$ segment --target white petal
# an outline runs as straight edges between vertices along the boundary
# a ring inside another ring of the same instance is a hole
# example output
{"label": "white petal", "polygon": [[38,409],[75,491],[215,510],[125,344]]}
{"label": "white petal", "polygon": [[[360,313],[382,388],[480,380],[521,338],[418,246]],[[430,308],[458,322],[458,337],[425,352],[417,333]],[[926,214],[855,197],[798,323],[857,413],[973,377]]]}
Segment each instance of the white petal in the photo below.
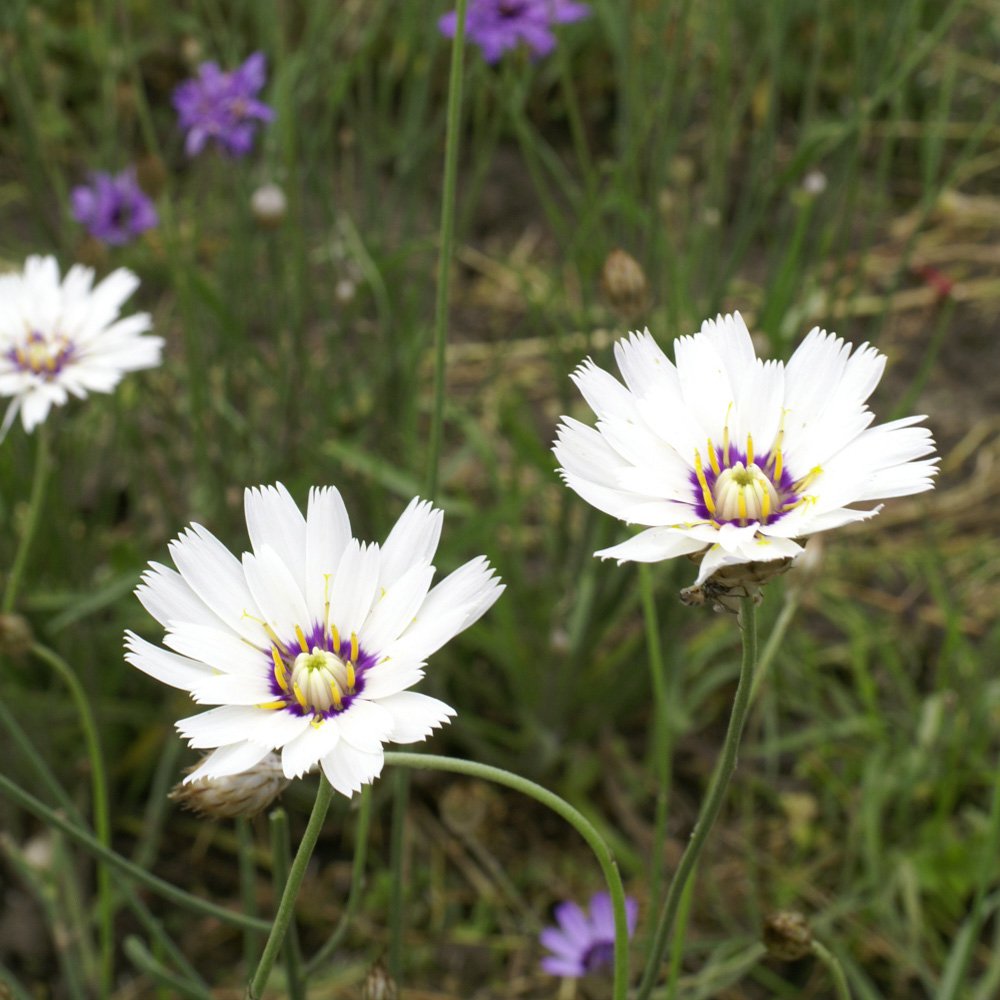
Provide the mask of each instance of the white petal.
{"label": "white petal", "polygon": [[242,706],[222,706],[179,720],[176,724],[177,731],[188,740],[191,746],[199,749],[212,748],[249,740],[255,728],[262,718],[269,714],[266,710]]}
{"label": "white petal", "polygon": [[354,700],[346,710],[336,716],[339,725],[341,738],[356,749],[371,753],[377,752],[386,740],[393,727],[393,716],[387,709],[374,702],[359,698]]}
{"label": "white petal", "polygon": [[373,605],[379,578],[379,547],[374,544],[363,545],[353,538],[348,544],[332,579],[330,594],[330,621],[337,627],[342,637],[347,638],[354,632],[359,632]]}
{"label": "white petal", "polygon": [[204,680],[196,686],[191,688],[192,697],[197,704],[214,705],[237,705],[241,706],[266,704],[276,699],[269,680],[265,677],[254,678],[225,674],[220,674]]}
{"label": "white petal", "polygon": [[689,533],[680,529],[664,527],[654,527],[646,530],[622,543],[594,552],[595,556],[605,559],[616,559],[620,563],[627,561],[648,562],[656,562],[695,552],[705,547],[705,542],[691,537]]}
{"label": "white petal", "polygon": [[269,653],[250,645],[230,632],[210,627],[177,623],[165,637],[163,643],[180,654],[205,663],[220,672],[253,677],[269,676],[272,662]]}
{"label": "white petal", "polygon": [[456,715],[455,709],[436,699],[416,692],[403,691],[389,697],[380,699],[379,704],[390,712],[393,718],[393,727],[388,736],[389,741],[402,744],[421,741],[427,738],[433,730],[440,727]]}
{"label": "white petal", "polygon": [[265,631],[259,622],[260,615],[246,582],[241,564],[217,538],[200,525],[194,524],[168,546],[175,564],[189,586],[214,613],[242,636],[257,645],[268,646],[268,639]]}
{"label": "white petal", "polygon": [[248,532],[254,552],[259,556],[264,548],[268,547],[276,553],[280,561],[291,575],[301,593],[306,589],[306,521],[295,502],[282,484],[278,484],[245,490],[245,510]]}
{"label": "white petal", "polygon": [[381,774],[384,763],[384,756],[381,750],[375,753],[365,753],[341,741],[333,751],[322,758],[320,762],[325,776],[335,790],[348,797],[361,789],[362,785],[370,783]]}
{"label": "white petal", "polygon": [[330,582],[351,537],[350,521],[342,498],[336,487],[312,488],[309,495],[306,535],[306,602],[310,609],[322,608],[329,595]]}
{"label": "white petal", "polygon": [[375,605],[358,634],[362,644],[368,652],[377,654],[388,646],[413,620],[427,595],[434,573],[434,567],[427,565],[414,565],[406,572],[397,578]]}
{"label": "white petal", "polygon": [[381,550],[381,562],[379,586],[387,590],[405,573],[417,564],[430,564],[438,547],[443,521],[443,511],[435,509],[430,502],[414,498],[404,511],[390,532]]}
{"label": "white petal", "polygon": [[254,600],[262,615],[279,637],[287,641],[294,637],[296,624],[307,632],[315,617],[319,621],[322,616],[322,604],[312,616],[299,585],[277,551],[264,544],[255,554],[247,553],[243,554],[243,565],[246,581]]}
{"label": "white petal", "polygon": [[637,398],[666,393],[679,397],[680,391],[676,368],[646,329],[642,333],[632,332],[627,339],[619,340],[614,346],[614,354],[620,371],[628,388]]}
{"label": "white petal", "polygon": [[325,719],[317,726],[311,725],[282,748],[282,768],[286,777],[293,779],[311,771],[321,758],[331,753],[340,739],[340,732],[335,718]]}
{"label": "white petal", "polygon": [[413,686],[424,677],[423,663],[390,658],[367,670],[364,675],[364,697],[368,700],[381,700],[386,697]]}
{"label": "white petal", "polygon": [[152,562],[143,574],[135,593],[145,608],[157,621],[166,626],[172,622],[185,622],[218,628],[228,627],[201,600],[191,589],[180,574],[171,568]]}
{"label": "white petal", "polygon": [[751,562],[762,562],[795,557],[803,551],[799,545],[788,539],[759,537],[738,549],[726,550],[720,545],[711,547],[704,556],[695,582],[695,586],[700,586],[721,568]]}
{"label": "white petal", "polygon": [[183,690],[190,690],[212,676],[212,671],[208,666],[195,660],[172,653],[148,642],[130,631],[125,631],[126,649],[125,660],[133,666],[154,678],[170,686]]}
{"label": "white petal", "polygon": [[200,766],[184,778],[184,785],[203,778],[219,778],[241,773],[255,767],[271,751],[245,742],[239,742],[217,748],[203,760]]}

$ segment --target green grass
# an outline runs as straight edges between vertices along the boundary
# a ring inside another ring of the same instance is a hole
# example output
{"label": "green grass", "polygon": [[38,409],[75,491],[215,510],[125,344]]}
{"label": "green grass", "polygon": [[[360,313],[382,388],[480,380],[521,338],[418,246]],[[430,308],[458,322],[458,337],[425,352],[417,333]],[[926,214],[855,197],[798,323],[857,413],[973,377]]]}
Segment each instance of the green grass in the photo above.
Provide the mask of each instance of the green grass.
{"label": "green grass", "polygon": [[[674,997],[832,997],[822,965],[761,960],[755,944],[764,917],[775,908],[801,909],[844,963],[856,997],[990,999],[998,990],[996,834],[990,819],[998,768],[1000,551],[995,539],[997,253],[1000,90],[995,13],[988,3],[677,2],[594,0],[592,19],[559,29],[560,49],[536,64],[517,54],[494,69],[467,51],[439,501],[447,513],[439,572],[485,551],[509,587],[487,618],[434,657],[424,686],[461,712],[431,748],[507,767],[561,792],[610,839],[648,932],[657,908],[646,896],[657,796],[640,574],[590,557],[624,530],[558,484],[549,447],[560,413],[585,414],[567,374],[587,354],[609,367],[612,341],[628,328],[598,291],[603,260],[618,245],[641,261],[652,302],[640,319],[664,345],[719,310],[740,309],[768,352],[785,357],[813,324],[880,345],[892,362],[873,404],[880,417],[928,411],[944,457],[938,490],[828,539],[817,576],[771,584],[761,612],[762,643],[792,593],[798,609],[757,696],[724,816],[699,870]],[[242,487],[281,479],[301,502],[313,483],[342,489],[358,536],[380,538],[424,483],[433,403],[432,345],[449,48],[426,5],[384,1],[284,4],[48,2],[5,4],[0,25],[0,260],[16,268],[29,252],[134,269],[143,280],[136,299],[168,342],[163,368],[127,378],[114,395],[72,404],[49,417],[55,469],[17,606],[40,638],[70,661],[91,699],[109,769],[114,846],[192,892],[235,905],[240,893],[235,833],[164,806],[163,793],[190,759],[170,728],[188,702],[123,664],[121,630],[156,631],[130,592],[144,566],[192,519],[243,550]],[[557,899],[596,892],[601,875],[569,829],[506,793],[436,776],[413,779],[406,983],[444,996],[551,997],[556,985],[538,971],[534,935]],[[718,748],[739,662],[733,621],[677,602],[694,569],[682,560],[651,568],[670,700],[671,792],[662,865],[672,871]],[[0,920],[27,894],[45,929],[27,950],[0,941],[0,972],[45,995],[92,996],[99,965],[92,870],[71,844],[5,802]],[[245,162],[184,158],[169,92],[204,57],[232,66],[257,48],[267,52],[274,121]],[[89,770],[73,705],[58,678],[36,660],[5,660],[2,696],[80,812],[90,816]],[[125,250],[96,248],[68,218],[67,193],[91,169],[117,169],[154,156],[165,169],[160,228]],[[345,997],[387,946],[389,785],[377,785],[366,893],[335,960],[316,982]],[[335,927],[350,886],[353,812],[335,801],[301,911],[302,944],[315,949]],[[209,984],[242,987],[242,932],[189,917],[152,896],[145,900]],[[35,445],[16,425],[0,448],[0,565],[9,567],[26,511]],[[123,900],[116,915],[116,997],[150,987],[157,966],[178,967]],[[271,179],[286,189],[290,213],[278,230],[259,229],[248,208],[250,192]],[[261,913],[272,905],[266,821],[255,826]],[[9,752],[3,772],[53,805],[22,752]],[[305,782],[285,793],[294,844],[304,826],[312,791]],[[916,269],[929,265],[955,284],[943,301]],[[39,836],[53,860],[33,869],[24,854]],[[827,187],[809,195],[802,181],[818,170]]]}

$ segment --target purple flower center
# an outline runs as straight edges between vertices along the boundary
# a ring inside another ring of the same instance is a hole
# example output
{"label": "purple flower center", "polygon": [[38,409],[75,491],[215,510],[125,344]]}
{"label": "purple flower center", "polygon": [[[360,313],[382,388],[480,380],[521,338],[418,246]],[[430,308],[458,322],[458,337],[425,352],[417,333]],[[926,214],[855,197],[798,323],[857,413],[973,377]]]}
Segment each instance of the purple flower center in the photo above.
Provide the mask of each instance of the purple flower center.
{"label": "purple flower center", "polygon": [[597,941],[587,949],[582,958],[581,963],[586,972],[590,973],[605,967],[612,965],[614,957],[614,943],[610,941]]}
{"label": "purple flower center", "polygon": [[695,450],[694,467],[690,480],[694,496],[693,505],[700,518],[716,525],[731,524],[743,526],[753,523],[764,525],[773,524],[809,498],[803,493],[820,470],[816,468],[802,478],[794,479],[784,464],[781,447],[782,431],[773,449],[762,454],[755,454],[752,437],[748,435],[745,450],[730,444],[728,425],[724,430],[722,446],[717,446],[709,439],[706,449],[708,461],[706,465],[699,450]]}
{"label": "purple flower center", "polygon": [[336,628],[314,625],[308,634],[296,625],[294,640],[284,642],[274,635],[271,650],[271,671],[270,684],[275,700],[259,707],[271,709],[284,709],[299,717],[311,716],[316,723],[346,710],[356,696],[364,692],[364,674],[376,663],[376,657],[361,648],[356,634],[352,634],[349,640],[342,639]]}
{"label": "purple flower center", "polygon": [[74,357],[75,347],[69,339],[60,334],[48,335],[34,329],[28,334],[23,343],[7,350],[7,358],[19,369],[39,376],[48,381],[54,380]]}
{"label": "purple flower center", "polygon": [[528,4],[528,0],[501,0],[498,4],[498,12],[501,18],[512,19],[523,16],[526,11]]}

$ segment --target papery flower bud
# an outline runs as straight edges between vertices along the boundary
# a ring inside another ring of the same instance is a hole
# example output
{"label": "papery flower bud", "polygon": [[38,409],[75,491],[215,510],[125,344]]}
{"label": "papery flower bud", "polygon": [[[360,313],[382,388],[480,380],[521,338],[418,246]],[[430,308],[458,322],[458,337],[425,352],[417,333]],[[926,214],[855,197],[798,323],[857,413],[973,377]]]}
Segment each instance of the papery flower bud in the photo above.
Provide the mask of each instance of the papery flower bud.
{"label": "papery flower bud", "polygon": [[752,598],[755,604],[761,603],[763,596],[762,587],[774,577],[786,572],[792,564],[791,557],[767,562],[762,561],[737,564],[721,568],[702,584],[684,588],[679,593],[681,602],[689,606],[699,606],[710,602],[716,612],[727,611],[738,614],[741,598]]}
{"label": "papery flower bud", "polygon": [[642,314],[648,306],[648,283],[644,272],[638,261],[624,250],[617,247],[609,254],[604,263],[601,275],[601,288],[610,306],[627,321],[633,320]]}
{"label": "papery flower bud", "polygon": [[362,1000],[397,1000],[399,993],[397,985],[381,962],[376,962],[369,971],[365,979],[362,989]]}
{"label": "papery flower bud", "polygon": [[21,616],[15,613],[0,614],[0,654],[15,658],[22,657],[28,653],[34,643],[34,637],[29,623]]}
{"label": "papery flower bud", "polygon": [[291,782],[284,776],[279,755],[272,753],[251,769],[234,775],[216,778],[206,778],[176,785],[169,794],[169,798],[180,803],[185,808],[212,819],[220,819],[255,816],[271,805]]}
{"label": "papery flower bud", "polygon": [[812,946],[812,933],[805,916],[795,911],[780,911],[769,915],[765,920],[762,939],[769,955],[782,961],[795,961],[810,953]]}
{"label": "papery flower bud", "polygon": [[283,221],[287,212],[287,198],[281,187],[273,183],[267,183],[256,189],[251,196],[251,210],[255,220],[259,225],[265,228],[277,228]]}

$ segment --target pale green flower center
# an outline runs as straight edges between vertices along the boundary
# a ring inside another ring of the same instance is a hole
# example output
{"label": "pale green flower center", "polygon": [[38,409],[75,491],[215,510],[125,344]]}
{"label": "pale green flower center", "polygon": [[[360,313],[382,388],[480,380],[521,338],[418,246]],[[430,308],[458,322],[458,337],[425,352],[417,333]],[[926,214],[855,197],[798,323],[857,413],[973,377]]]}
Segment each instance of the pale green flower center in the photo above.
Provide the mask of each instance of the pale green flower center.
{"label": "pale green flower center", "polygon": [[292,666],[291,685],[296,698],[302,706],[319,713],[325,712],[332,707],[340,708],[344,694],[353,693],[354,681],[353,670],[349,671],[348,665],[333,653],[314,646],[311,652],[302,652],[297,655]]}
{"label": "pale green flower center", "polygon": [[755,462],[747,466],[738,462],[720,472],[712,491],[715,503],[715,518],[720,521],[758,521],[766,524],[772,512],[781,508],[781,499],[771,480]]}

